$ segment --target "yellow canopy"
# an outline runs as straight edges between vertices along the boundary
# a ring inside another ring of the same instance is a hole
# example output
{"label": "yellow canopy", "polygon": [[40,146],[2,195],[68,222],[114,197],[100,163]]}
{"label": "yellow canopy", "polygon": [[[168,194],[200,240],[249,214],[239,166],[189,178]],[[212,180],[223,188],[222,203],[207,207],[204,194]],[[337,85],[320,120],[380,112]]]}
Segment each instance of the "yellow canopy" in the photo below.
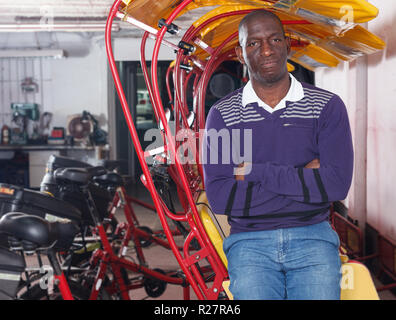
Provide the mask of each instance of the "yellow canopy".
{"label": "yellow canopy", "polygon": [[[245,10],[264,9],[274,11],[285,24],[285,31],[293,40],[300,40],[307,45],[299,45],[292,48],[291,60],[300,64],[309,69],[314,70],[318,67],[336,67],[340,61],[350,61],[364,54],[371,54],[385,47],[385,43],[379,38],[358,24],[372,20],[378,15],[378,9],[365,0],[344,0],[340,1],[328,0],[280,0],[276,1],[248,0],[194,0],[181,13],[178,18],[188,11],[203,7],[213,6],[214,8],[203,15],[192,24],[197,28],[210,19],[223,13]],[[158,21],[162,18],[167,18],[182,0],[124,0],[124,12],[136,19],[158,29]],[[202,28],[197,35],[205,44],[215,50],[223,41],[237,31],[239,23],[243,16],[239,14],[221,18],[214,21]],[[211,54],[197,46],[194,56],[202,60],[208,59]],[[238,44],[237,36],[222,49],[222,53],[230,50]],[[290,21],[297,22],[290,25]],[[304,20],[306,23],[297,23]]]}

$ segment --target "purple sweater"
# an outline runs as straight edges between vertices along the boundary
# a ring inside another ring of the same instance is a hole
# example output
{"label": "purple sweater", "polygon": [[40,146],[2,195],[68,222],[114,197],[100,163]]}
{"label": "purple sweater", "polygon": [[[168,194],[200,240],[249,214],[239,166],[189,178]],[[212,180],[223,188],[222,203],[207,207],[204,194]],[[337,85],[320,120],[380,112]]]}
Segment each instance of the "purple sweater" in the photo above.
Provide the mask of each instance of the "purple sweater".
{"label": "purple sweater", "polygon": [[[211,109],[207,117],[205,135],[203,145],[203,160],[205,186],[208,199],[213,211],[217,214],[227,214],[232,233],[303,226],[322,222],[328,218],[330,202],[345,199],[351,184],[353,168],[353,149],[348,116],[344,103],[337,95],[303,82],[304,98],[296,102],[286,102],[286,108],[270,113],[255,103],[242,106],[242,87],[217,102]],[[236,181],[234,173],[236,166],[243,161],[252,163],[251,170],[245,177],[245,181]],[[315,158],[320,158],[320,168],[314,170],[303,167]]]}

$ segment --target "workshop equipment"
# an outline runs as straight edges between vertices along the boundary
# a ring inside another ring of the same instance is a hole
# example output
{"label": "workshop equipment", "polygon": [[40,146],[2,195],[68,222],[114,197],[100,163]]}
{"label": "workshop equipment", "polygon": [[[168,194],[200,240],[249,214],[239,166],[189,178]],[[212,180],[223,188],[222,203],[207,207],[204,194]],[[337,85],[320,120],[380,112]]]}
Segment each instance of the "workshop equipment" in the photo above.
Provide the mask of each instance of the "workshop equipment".
{"label": "workshop equipment", "polygon": [[10,130],[8,126],[4,124],[1,130],[1,144],[6,145],[10,144],[9,143],[10,135]]}
{"label": "workshop equipment", "polygon": [[27,127],[29,120],[36,121],[39,119],[39,113],[38,104],[32,103],[11,103],[12,115],[12,121],[19,127],[11,129],[10,144],[19,144],[17,145],[27,144],[28,140],[28,136]]}
{"label": "workshop equipment", "polygon": [[65,128],[61,127],[53,127],[51,134],[48,138],[47,140],[48,144],[56,144],[58,145],[65,144]]}
{"label": "workshop equipment", "polygon": [[81,114],[76,114],[69,117],[67,125],[67,135],[73,137],[74,142],[79,143],[88,144],[89,136],[92,133],[93,129],[92,123],[88,121],[83,121],[82,116]]}
{"label": "workshop equipment", "polygon": [[107,143],[107,132],[99,128],[99,124],[97,119],[89,112],[84,110],[81,114],[74,115],[70,117],[68,123],[67,127],[68,135],[72,136],[75,142],[79,142],[92,145],[103,145]]}
{"label": "workshop equipment", "polygon": [[105,145],[107,142],[107,132],[99,128],[99,124],[97,120],[92,114],[87,111],[83,111],[82,114],[82,121],[85,122],[89,121],[92,122],[93,126],[93,131],[90,135],[90,139],[92,144],[95,145]]}

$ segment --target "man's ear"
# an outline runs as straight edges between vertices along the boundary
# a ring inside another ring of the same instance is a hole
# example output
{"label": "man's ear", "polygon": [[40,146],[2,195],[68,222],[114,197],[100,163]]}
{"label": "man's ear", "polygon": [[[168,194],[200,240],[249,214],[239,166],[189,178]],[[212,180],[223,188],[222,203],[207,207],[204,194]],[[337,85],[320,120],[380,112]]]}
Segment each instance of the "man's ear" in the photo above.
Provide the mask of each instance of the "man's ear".
{"label": "man's ear", "polygon": [[237,46],[236,48],[235,46],[235,51],[239,61],[241,62],[239,63],[245,64],[245,62],[243,56],[243,51],[241,46]]}
{"label": "man's ear", "polygon": [[287,54],[289,55],[291,51],[291,38],[287,36],[285,36],[286,43],[287,47]]}

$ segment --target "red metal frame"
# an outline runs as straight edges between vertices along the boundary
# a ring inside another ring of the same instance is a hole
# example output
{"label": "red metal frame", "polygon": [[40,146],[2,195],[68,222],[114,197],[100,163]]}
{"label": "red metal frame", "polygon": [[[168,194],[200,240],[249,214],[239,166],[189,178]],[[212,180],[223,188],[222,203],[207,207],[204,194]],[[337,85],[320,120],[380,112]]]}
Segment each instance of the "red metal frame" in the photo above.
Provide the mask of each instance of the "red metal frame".
{"label": "red metal frame", "polygon": [[377,242],[378,240],[378,257],[380,264],[380,270],[378,276],[379,277],[384,273],[390,277],[394,282],[390,284],[384,285],[377,288],[377,291],[382,291],[392,289],[396,287],[396,244],[382,235],[378,235]]}
{"label": "red metal frame", "polygon": [[[100,224],[95,227],[100,237],[103,249],[97,249],[92,256],[90,266],[94,270],[98,266],[97,275],[91,290],[90,300],[97,299],[101,286],[104,282],[107,270],[111,270],[114,275],[114,279],[110,285],[105,288],[109,294],[120,292],[122,299],[129,300],[129,291],[143,286],[143,281],[139,280],[128,284],[125,283],[121,273],[121,268],[138,273],[142,274],[147,277],[154,278],[169,283],[180,285],[184,285],[184,279],[175,276],[178,272],[169,272],[165,274],[146,267],[139,236],[145,235],[145,233],[135,227],[132,218],[126,214],[128,223],[125,227],[125,233],[122,243],[123,246],[118,254],[115,253],[106,233],[104,226]],[[130,240],[134,241],[135,246],[139,262],[138,264],[123,257],[124,256],[123,249],[128,246]],[[155,237],[152,238],[158,243],[169,248],[167,243]],[[116,232],[124,228],[124,226],[121,224]],[[131,237],[132,233],[138,235],[137,237]]]}
{"label": "red metal frame", "polygon": [[63,272],[59,275],[54,275],[54,278],[57,283],[57,287],[58,286],[62,296],[63,300],[74,300],[69,286],[65,276]]}
{"label": "red metal frame", "polygon": [[357,259],[363,255],[363,235],[361,230],[356,226],[345,218],[335,211],[333,211],[331,216],[332,224],[337,232],[339,236],[341,244],[347,251],[348,256],[353,257]]}
{"label": "red metal frame", "polygon": [[[157,40],[154,47],[151,70],[151,77],[153,93],[154,98],[158,104],[156,107],[161,121],[164,125],[164,129],[168,144],[167,145],[168,149],[174,156],[176,169],[182,184],[189,206],[189,211],[182,215],[175,215],[169,212],[165,212],[164,208],[155,189],[147,164],[144,158],[144,153],[139,142],[136,131],[127,103],[118,74],[115,64],[111,46],[111,26],[121,0],[117,0],[111,8],[106,27],[106,48],[110,66],[126,119],[142,168],[146,184],[153,198],[154,204],[173,252],[183,271],[189,283],[199,299],[212,298],[216,298],[221,290],[222,281],[227,278],[227,272],[205,232],[195,205],[194,199],[189,187],[189,182],[186,176],[177,154],[170,130],[169,129],[162,105],[158,87],[158,82],[156,78],[159,47],[166,31],[166,25],[161,29],[157,35]],[[166,215],[171,218],[181,221],[188,221],[191,228],[190,235],[186,240],[184,247],[184,256],[179,252],[173,238],[168,224],[166,220]],[[206,258],[215,272],[215,280],[212,288],[208,288],[195,264]],[[192,1],[186,0],[180,4],[166,21],[166,24],[170,24],[181,10]],[[189,249],[190,244],[193,238],[196,238],[202,249],[197,253],[190,254]],[[202,234],[206,236],[204,240]]]}
{"label": "red metal frame", "polygon": [[[177,186],[178,193],[184,212],[172,213],[163,202],[155,188],[145,157],[150,156],[149,152],[142,150],[116,67],[111,46],[111,28],[114,18],[117,14],[122,0],[116,0],[111,8],[107,21],[105,38],[107,55],[113,77],[127,124],[143,171],[142,181],[152,196],[154,205],[171,248],[189,283],[199,299],[217,299],[222,289],[222,282],[228,278],[227,271],[211,242],[202,224],[195,202],[203,186],[203,174],[199,159],[199,153],[197,153],[197,163],[182,164],[176,151],[180,143],[175,142],[166,118],[159,90],[157,75],[158,53],[162,43],[167,44],[163,39],[168,27],[181,12],[193,0],[182,0],[167,18],[163,27],[152,35],[156,38],[152,56],[150,76],[147,70],[145,51],[146,41],[150,33],[146,31],[142,39],[141,50],[141,61],[146,83],[155,112],[157,122],[163,124],[162,134],[164,145],[164,152],[168,153],[173,161],[169,164],[168,171]],[[199,138],[199,130],[205,127],[205,94],[210,77],[222,62],[235,56],[233,50],[220,54],[224,46],[236,37],[238,33],[233,33],[218,47],[207,51],[212,55],[207,62],[197,61],[195,57],[188,55],[181,49],[177,51],[175,67],[167,69],[167,88],[170,101],[175,115],[176,127],[176,134],[181,130],[188,129],[187,117],[188,111],[186,96],[187,85],[193,73],[195,74],[193,90],[194,101],[198,98],[193,108],[197,116],[193,127],[198,148],[200,151]],[[185,241],[181,253],[176,245],[166,217],[178,221],[187,221],[190,227],[190,232]],[[242,10],[235,12],[225,13],[209,19],[197,28],[191,27],[183,36],[182,40],[190,44],[199,30],[209,23],[226,16],[248,13],[252,10]],[[202,267],[198,264],[204,260],[210,264],[204,268],[213,271],[213,279],[207,280],[201,275]],[[180,68],[181,63],[190,64],[196,65],[190,73]],[[195,252],[191,252],[193,239],[199,243],[200,249]],[[169,79],[173,74],[174,94],[172,98]],[[306,21],[290,21],[286,23],[310,23]],[[198,164],[198,175],[194,168]],[[208,287],[208,282],[212,282],[212,286]],[[189,294],[185,289],[185,298]]]}

